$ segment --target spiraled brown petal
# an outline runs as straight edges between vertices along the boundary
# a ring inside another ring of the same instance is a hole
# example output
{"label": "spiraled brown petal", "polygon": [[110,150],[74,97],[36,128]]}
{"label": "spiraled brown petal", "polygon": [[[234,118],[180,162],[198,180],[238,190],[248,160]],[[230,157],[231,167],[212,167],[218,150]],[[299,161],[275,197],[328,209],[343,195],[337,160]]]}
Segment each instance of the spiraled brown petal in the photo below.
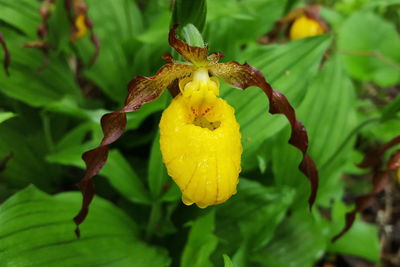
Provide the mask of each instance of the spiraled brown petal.
{"label": "spiraled brown petal", "polygon": [[372,182],[373,186],[371,192],[360,196],[356,198],[355,203],[355,208],[350,212],[346,213],[345,225],[341,232],[332,238],[332,242],[334,242],[346,233],[352,226],[355,220],[356,214],[361,212],[367,208],[374,200],[377,194],[381,192],[390,182],[390,170],[395,170],[396,166],[400,166],[400,150],[398,150],[393,154],[388,163],[388,168],[382,171],[383,159],[384,154],[387,150],[396,145],[400,144],[400,136],[397,136],[385,144],[374,149],[367,153],[365,157],[362,162],[357,166],[360,168],[371,168],[374,174]]}
{"label": "spiraled brown petal", "polygon": [[7,76],[9,76],[9,70],[8,70],[11,60],[11,55],[7,47],[3,34],[0,31],[0,43],[4,52],[4,57],[3,64],[4,70]]}
{"label": "spiraled brown petal", "polygon": [[165,53],[162,57],[163,60],[167,62],[165,63],[173,63],[174,61],[173,56],[169,53]]}
{"label": "spiraled brown petal", "polygon": [[301,122],[296,119],[296,115],[294,110],[286,98],[283,94],[275,90],[268,84],[260,71],[246,63],[242,65],[234,61],[224,63],[220,63],[210,66],[209,69],[210,73],[220,78],[232,86],[242,89],[252,86],[256,86],[262,89],[267,96],[270,102],[269,112],[272,114],[282,114],[286,116],[291,125],[292,131],[289,143],[299,149],[303,153],[303,158],[298,168],[306,175],[310,182],[311,192],[309,199],[310,209],[315,201],[318,188],[318,171],[312,158],[307,155],[308,143],[308,137],[305,129]]}
{"label": "spiraled brown petal", "polygon": [[181,54],[184,59],[198,66],[204,66],[208,65],[208,48],[207,44],[204,48],[193,46],[191,46],[177,38],[176,33],[178,26],[176,23],[172,28],[169,33],[169,44],[180,54]]}
{"label": "spiraled brown petal", "polygon": [[332,238],[332,242],[336,241],[341,237],[348,231],[349,231],[354,223],[356,216],[356,214],[361,212],[370,206],[377,194],[382,191],[384,187],[390,183],[390,177],[388,171],[378,172],[374,174],[373,181],[374,186],[371,193],[370,193],[357,197],[355,201],[355,207],[351,212],[346,213],[345,218],[345,225],[341,232]]}
{"label": "spiraled brown petal", "polygon": [[94,196],[94,186],[93,177],[97,175],[107,161],[108,149],[108,145],[116,141],[124,132],[126,125],[126,112],[130,112],[138,110],[145,103],[153,101],[163,93],[164,89],[171,85],[174,81],[191,75],[195,67],[183,64],[175,63],[171,63],[163,66],[154,77],[147,77],[139,76],[134,78],[129,84],[129,90],[124,107],[119,111],[106,114],[101,118],[101,123],[104,136],[99,146],[83,154],[83,159],[86,164],[86,171],[85,175],[78,185],[82,193],[83,197],[82,207],[78,214],[74,217],[74,221],[77,227],[75,232],[78,237],[80,237],[79,226],[85,219],[88,213],[89,206]]}

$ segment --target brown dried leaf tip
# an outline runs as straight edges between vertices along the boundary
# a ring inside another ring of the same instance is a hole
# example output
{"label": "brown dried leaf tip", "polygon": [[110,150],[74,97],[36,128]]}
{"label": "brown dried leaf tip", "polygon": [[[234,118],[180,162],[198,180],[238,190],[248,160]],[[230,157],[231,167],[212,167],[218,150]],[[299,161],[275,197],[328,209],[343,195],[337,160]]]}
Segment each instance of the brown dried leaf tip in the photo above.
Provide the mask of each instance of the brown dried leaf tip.
{"label": "brown dried leaf tip", "polygon": [[307,155],[308,139],[304,126],[297,120],[295,112],[284,95],[273,89],[266,81],[261,72],[247,64],[240,64],[234,61],[223,63],[217,63],[224,56],[220,53],[213,53],[209,56],[207,45],[203,48],[189,45],[176,37],[177,24],[169,32],[169,44],[188,62],[180,63],[174,61],[171,55],[167,54],[162,57],[167,63],[159,70],[155,76],[149,77],[137,76],[129,83],[125,106],[118,111],[103,115],[101,122],[104,136],[99,146],[87,152],[83,156],[86,166],[86,174],[79,184],[83,197],[82,208],[74,219],[77,226],[76,235],[80,235],[78,227],[85,219],[88,213],[90,203],[94,195],[94,187],[93,178],[99,172],[106,162],[108,153],[108,145],[116,141],[124,132],[126,124],[126,113],[138,110],[143,104],[153,101],[159,97],[166,88],[172,88],[181,80],[192,75],[199,70],[221,79],[236,88],[245,89],[252,86],[257,86],[263,90],[270,102],[270,114],[283,114],[288,120],[292,128],[292,132],[289,143],[300,150],[303,155],[299,168],[310,181],[311,189],[309,204],[311,208],[316,198],[318,183],[318,172],[312,159]]}
{"label": "brown dried leaf tip", "polygon": [[345,219],[345,225],[341,232],[332,238],[332,242],[334,242],[344,235],[348,231],[350,230],[356,218],[356,214],[360,213],[371,205],[378,193],[380,193],[386,186],[390,184],[390,173],[400,168],[400,149],[393,153],[386,167],[384,166],[383,157],[387,150],[399,144],[400,144],[400,135],[385,144],[377,147],[366,154],[362,162],[357,167],[364,169],[370,168],[373,174],[372,183],[372,188],[370,192],[360,196],[355,199],[355,208],[346,214]]}
{"label": "brown dried leaf tip", "polygon": [[9,67],[11,60],[11,55],[7,47],[3,34],[0,31],[0,44],[4,52],[4,57],[3,64],[4,70],[7,76],[9,76]]}

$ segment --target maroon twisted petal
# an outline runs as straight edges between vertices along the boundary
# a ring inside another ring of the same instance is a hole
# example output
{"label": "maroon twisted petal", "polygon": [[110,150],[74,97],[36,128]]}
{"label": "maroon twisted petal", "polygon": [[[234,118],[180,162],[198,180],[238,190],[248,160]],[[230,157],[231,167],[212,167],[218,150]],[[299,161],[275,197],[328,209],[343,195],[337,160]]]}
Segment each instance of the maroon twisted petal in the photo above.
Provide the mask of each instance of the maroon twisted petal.
{"label": "maroon twisted petal", "polygon": [[104,136],[99,146],[83,154],[83,159],[86,165],[86,171],[84,176],[78,185],[82,193],[83,197],[82,205],[80,211],[73,219],[77,227],[75,232],[78,237],[80,236],[79,226],[85,219],[88,213],[90,204],[94,196],[94,186],[93,177],[97,175],[107,161],[108,151],[108,145],[116,141],[123,133],[127,124],[126,113],[136,111],[144,104],[153,101],[159,97],[168,86],[176,80],[190,75],[193,71],[193,67],[188,65],[176,63],[169,63],[162,67],[155,76],[149,77],[138,76],[129,83],[129,90],[126,99],[125,105],[121,110],[106,114],[101,118],[101,123]]}
{"label": "maroon twisted petal", "polygon": [[224,63],[220,63],[210,66],[209,69],[210,73],[220,78],[229,84],[240,89],[245,89],[251,86],[256,86],[262,89],[267,96],[270,102],[269,112],[272,114],[282,114],[286,116],[291,126],[292,131],[289,143],[300,150],[303,154],[303,158],[299,166],[300,171],[306,175],[310,183],[311,191],[308,202],[309,202],[310,210],[316,198],[319,178],[318,177],[318,172],[315,164],[311,157],[307,154],[308,144],[308,138],[307,133],[302,123],[296,119],[296,115],[294,110],[285,96],[281,93],[273,89],[266,81],[264,77],[260,71],[246,63],[242,65],[234,61]]}

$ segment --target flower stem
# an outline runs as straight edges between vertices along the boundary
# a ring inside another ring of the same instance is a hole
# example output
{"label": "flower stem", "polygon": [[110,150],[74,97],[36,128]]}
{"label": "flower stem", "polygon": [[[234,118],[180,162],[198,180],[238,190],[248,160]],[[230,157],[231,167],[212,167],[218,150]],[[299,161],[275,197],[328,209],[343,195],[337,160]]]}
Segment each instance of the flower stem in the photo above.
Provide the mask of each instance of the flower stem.
{"label": "flower stem", "polygon": [[158,224],[161,217],[161,204],[157,201],[152,204],[151,210],[148,222],[146,229],[146,232],[145,239],[148,241],[152,238],[154,234]]}
{"label": "flower stem", "polygon": [[51,132],[50,121],[48,116],[46,112],[42,112],[41,115],[41,119],[42,119],[44,135],[47,146],[50,152],[51,151],[54,149],[54,144]]}

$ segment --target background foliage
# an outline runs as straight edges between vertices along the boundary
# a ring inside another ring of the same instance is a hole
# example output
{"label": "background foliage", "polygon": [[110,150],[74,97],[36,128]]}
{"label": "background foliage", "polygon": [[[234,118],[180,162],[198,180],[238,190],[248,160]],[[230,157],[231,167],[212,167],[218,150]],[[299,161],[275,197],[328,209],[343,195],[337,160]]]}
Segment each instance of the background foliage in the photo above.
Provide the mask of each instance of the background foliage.
{"label": "background foliage", "polygon": [[[359,218],[351,230],[334,244],[330,240],[344,226],[344,214],[351,209],[354,196],[369,191],[368,172],[354,167],[362,159],[362,152],[371,144],[386,142],[400,133],[399,109],[400,49],[399,24],[400,2],[395,0],[369,1],[359,0],[323,1],[251,0],[185,1],[137,0],[87,0],[89,16],[102,46],[95,65],[88,65],[95,49],[87,36],[73,43],[69,40],[70,27],[62,1],[56,1],[49,19],[49,65],[39,71],[45,59],[40,49],[22,47],[27,43],[37,40],[36,29],[41,20],[38,12],[41,2],[28,0],[0,0],[0,28],[12,56],[9,76],[0,70],[0,160],[13,153],[0,175],[0,266],[7,266],[236,266],[312,266],[318,262],[336,262],[337,255],[351,255],[376,263],[381,261],[378,227]],[[82,237],[76,240],[72,218],[80,208],[81,196],[75,185],[83,175],[84,163],[81,158],[82,153],[96,146],[102,138],[99,121],[102,114],[120,108],[125,98],[128,81],[136,75],[152,76],[163,63],[160,56],[171,50],[166,41],[169,28],[175,22],[192,23],[201,31],[211,50],[225,53],[225,61],[247,62],[261,70],[273,87],[286,95],[307,129],[310,141],[310,154],[315,160],[320,173],[320,185],[315,209],[310,213],[307,207],[309,184],[297,168],[302,154],[287,144],[290,132],[287,121],[281,116],[267,114],[268,102],[261,90],[249,89],[243,92],[222,85],[222,97],[232,105],[241,127],[243,150],[241,176],[237,194],[224,204],[202,210],[192,206],[184,206],[180,201],[180,191],[167,175],[159,149],[158,124],[162,111],[172,99],[167,91],[156,101],[145,105],[138,111],[128,115],[127,133],[112,147],[107,164],[96,179],[97,195],[86,222],[81,227]],[[323,4],[321,15],[330,25],[330,32],[319,36],[292,41],[281,37],[278,42],[265,45],[260,38],[273,29],[275,23],[292,9],[311,2]]]}

